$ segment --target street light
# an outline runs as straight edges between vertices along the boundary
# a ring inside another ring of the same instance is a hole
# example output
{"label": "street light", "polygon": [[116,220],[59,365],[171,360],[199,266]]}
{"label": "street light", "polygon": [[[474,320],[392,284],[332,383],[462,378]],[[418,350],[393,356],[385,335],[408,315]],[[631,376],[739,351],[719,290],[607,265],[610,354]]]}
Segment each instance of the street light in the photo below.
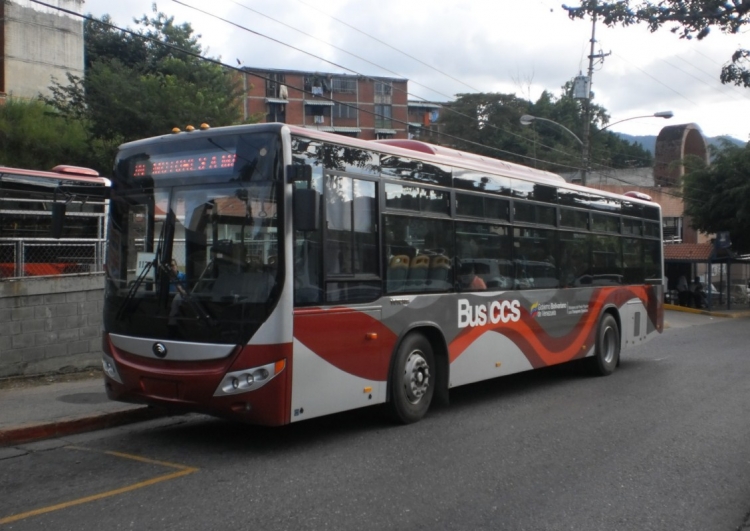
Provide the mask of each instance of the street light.
{"label": "street light", "polygon": [[578,136],[565,126],[555,121],[527,114],[521,116],[520,121],[521,125],[527,126],[533,124],[531,123],[538,120],[541,121],[551,123],[561,128],[574,137],[581,146],[582,150],[582,165],[581,170],[582,182],[585,186],[586,180],[587,156],[587,151],[583,141]]}
{"label": "street light", "polygon": [[[521,116],[520,121],[521,125],[527,126],[537,120],[551,123],[563,129],[575,138],[582,148],[582,157],[581,180],[583,185],[586,186],[586,177],[588,170],[588,152],[589,150],[588,137],[586,137],[587,142],[582,141],[578,136],[569,129],[561,124],[548,119],[526,114]],[[603,131],[607,128],[625,121],[643,118],[649,118],[654,117],[668,119],[672,118],[675,114],[671,111],[660,111],[650,115],[636,116],[617,121],[603,127],[598,131]]]}
{"label": "street light", "polygon": [[626,121],[643,118],[649,118],[654,117],[668,119],[672,118],[675,114],[671,111],[660,111],[649,115],[637,116],[624,119],[608,124],[600,129],[598,130],[603,132],[603,130],[620,123]]}
{"label": "street light", "polygon": [[583,145],[583,141],[574,133],[569,129],[563,125],[559,123],[545,118],[537,117],[527,114],[520,117],[520,123],[525,126],[531,125],[532,122],[537,120],[547,122],[554,124],[563,129],[567,132],[574,137],[579,144]]}

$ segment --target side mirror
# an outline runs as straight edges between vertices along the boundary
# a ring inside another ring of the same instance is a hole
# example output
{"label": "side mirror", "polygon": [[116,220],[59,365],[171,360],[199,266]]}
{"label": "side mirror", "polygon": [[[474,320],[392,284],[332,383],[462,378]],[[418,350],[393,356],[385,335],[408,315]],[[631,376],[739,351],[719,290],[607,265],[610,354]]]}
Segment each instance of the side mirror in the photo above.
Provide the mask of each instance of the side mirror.
{"label": "side mirror", "polygon": [[319,228],[319,219],[320,193],[312,189],[297,189],[295,188],[293,192],[293,222],[295,230],[308,231],[317,231]]}
{"label": "side mirror", "polygon": [[62,235],[66,210],[66,203],[60,202],[56,202],[52,204],[52,211],[51,232],[50,237],[52,238],[59,239]]}

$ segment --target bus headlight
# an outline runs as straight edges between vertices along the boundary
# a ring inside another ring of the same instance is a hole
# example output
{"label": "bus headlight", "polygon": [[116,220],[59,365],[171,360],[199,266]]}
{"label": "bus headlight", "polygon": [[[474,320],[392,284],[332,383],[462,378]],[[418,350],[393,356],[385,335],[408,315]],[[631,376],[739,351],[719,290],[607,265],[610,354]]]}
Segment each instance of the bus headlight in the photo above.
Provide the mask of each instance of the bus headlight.
{"label": "bus headlight", "polygon": [[115,362],[113,358],[103,353],[102,360],[102,365],[103,371],[108,377],[117,382],[121,384],[123,383],[121,378],[117,370]]}
{"label": "bus headlight", "polygon": [[284,370],[286,363],[284,359],[277,362],[258,367],[250,368],[244,370],[231,372],[226,374],[217,388],[213,396],[222,396],[243,393],[257,390],[265,385],[281,372]]}

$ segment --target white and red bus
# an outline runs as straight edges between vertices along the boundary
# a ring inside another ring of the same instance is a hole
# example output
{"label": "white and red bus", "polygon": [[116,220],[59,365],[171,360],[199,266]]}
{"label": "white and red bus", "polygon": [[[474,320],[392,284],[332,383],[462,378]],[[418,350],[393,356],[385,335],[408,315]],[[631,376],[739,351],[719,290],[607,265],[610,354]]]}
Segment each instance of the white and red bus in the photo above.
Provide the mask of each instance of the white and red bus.
{"label": "white and red bus", "polygon": [[103,262],[102,254],[105,237],[107,198],[110,181],[102,177],[93,169],[59,164],[50,171],[33,170],[0,166],[0,279],[21,277],[100,272]]}
{"label": "white and red bus", "polygon": [[619,363],[621,349],[641,344],[663,329],[661,210],[656,203],[569,184],[555,174],[411,140],[366,141],[283,124],[261,124],[197,130],[123,144],[116,160],[111,201],[104,318],[103,361],[109,398],[194,411],[265,425],[279,425],[375,404],[385,404],[398,422],[415,422],[424,416],[433,400],[446,401],[450,387],[584,358],[596,374],[611,374]]}

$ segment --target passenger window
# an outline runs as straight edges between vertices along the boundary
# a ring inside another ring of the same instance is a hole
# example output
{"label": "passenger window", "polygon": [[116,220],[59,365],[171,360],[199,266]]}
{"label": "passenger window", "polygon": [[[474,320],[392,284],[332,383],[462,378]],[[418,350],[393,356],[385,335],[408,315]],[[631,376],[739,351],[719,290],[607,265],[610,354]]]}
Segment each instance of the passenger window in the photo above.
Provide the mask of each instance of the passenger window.
{"label": "passenger window", "polygon": [[425,292],[448,291],[453,288],[453,261],[452,222],[445,220],[438,220],[397,216],[385,216],[385,236],[386,254],[385,258],[386,282],[386,289],[388,293],[407,292]]}
{"label": "passenger window", "polygon": [[584,233],[561,231],[559,235],[560,243],[560,264],[559,279],[561,287],[574,287],[591,284],[590,271],[590,236]]}
{"label": "passenger window", "polygon": [[524,289],[555,288],[559,286],[556,259],[556,232],[551,230],[516,227],[514,231],[514,245],[515,285],[516,289]]}
{"label": "passenger window", "polygon": [[372,279],[355,278],[361,275],[377,276],[378,272],[376,225],[375,221],[376,205],[376,188],[374,182],[337,175],[327,175],[326,180],[325,201],[326,217],[325,261],[327,301],[337,302],[374,300],[380,293],[379,282]]}
{"label": "passenger window", "polygon": [[480,223],[456,222],[456,230],[458,274],[459,288],[464,291],[500,290],[513,288],[513,270],[511,258],[511,247],[509,229],[505,226]]}

